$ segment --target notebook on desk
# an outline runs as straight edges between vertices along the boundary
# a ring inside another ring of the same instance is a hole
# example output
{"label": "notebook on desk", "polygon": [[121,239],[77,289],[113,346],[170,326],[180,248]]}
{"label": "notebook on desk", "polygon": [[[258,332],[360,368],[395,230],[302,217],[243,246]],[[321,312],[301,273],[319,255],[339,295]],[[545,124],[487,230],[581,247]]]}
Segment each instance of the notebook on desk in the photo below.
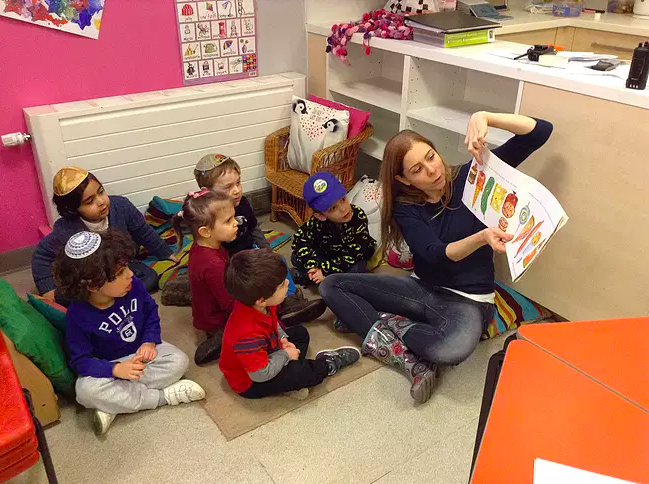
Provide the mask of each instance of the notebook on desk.
{"label": "notebook on desk", "polygon": [[437,13],[414,15],[406,18],[405,23],[409,26],[438,32],[453,33],[466,32],[474,30],[478,30],[491,29],[500,27],[499,23],[475,17],[465,13],[457,11],[446,11]]}

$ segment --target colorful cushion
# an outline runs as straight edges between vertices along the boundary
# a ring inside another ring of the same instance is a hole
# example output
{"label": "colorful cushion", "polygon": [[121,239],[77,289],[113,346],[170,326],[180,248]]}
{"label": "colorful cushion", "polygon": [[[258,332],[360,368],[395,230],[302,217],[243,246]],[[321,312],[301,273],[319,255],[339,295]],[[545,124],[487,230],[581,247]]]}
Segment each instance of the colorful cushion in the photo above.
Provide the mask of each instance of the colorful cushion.
{"label": "colorful cushion", "polygon": [[76,377],[68,366],[63,335],[51,324],[32,306],[17,296],[13,288],[5,281],[0,278],[0,328],[15,345],[18,351],[28,357],[50,380],[57,391],[65,395],[73,396]]}
{"label": "colorful cushion", "polygon": [[530,323],[534,323],[551,318],[552,316],[551,312],[527,298],[513,289],[496,281],[495,298],[495,309],[493,319],[481,339],[489,339],[508,330],[517,328],[521,325]]}
{"label": "colorful cushion", "polygon": [[40,296],[28,293],[27,295],[29,304],[30,304],[41,314],[58,330],[64,335],[66,326],[65,321],[67,310],[65,307],[53,301]]}
{"label": "colorful cushion", "polygon": [[328,147],[345,140],[348,135],[350,115],[348,110],[340,111],[297,97],[293,95],[289,146],[287,158],[289,165],[292,169],[306,173],[310,173],[311,169],[313,154],[317,151]]}
{"label": "colorful cushion", "polygon": [[359,135],[364,129],[370,117],[371,113],[358,109],[333,101],[325,99],[312,95],[309,96],[309,101],[341,111],[348,110],[350,114],[349,127],[347,138],[350,139]]}
{"label": "colorful cushion", "polygon": [[277,231],[270,231],[264,233],[264,237],[269,244],[271,249],[276,251],[290,241],[292,235]]}

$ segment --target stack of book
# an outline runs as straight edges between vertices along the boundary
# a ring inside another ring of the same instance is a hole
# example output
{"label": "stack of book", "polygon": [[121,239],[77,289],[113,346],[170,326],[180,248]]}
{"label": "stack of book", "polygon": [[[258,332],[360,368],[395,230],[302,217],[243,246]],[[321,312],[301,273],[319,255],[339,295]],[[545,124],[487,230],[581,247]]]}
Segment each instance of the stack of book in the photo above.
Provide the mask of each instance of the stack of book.
{"label": "stack of book", "polygon": [[441,47],[455,47],[481,44],[495,41],[495,29],[501,27],[500,24],[457,11],[446,11],[438,13],[415,15],[406,18],[405,24],[413,28],[413,37],[415,41],[421,42]]}

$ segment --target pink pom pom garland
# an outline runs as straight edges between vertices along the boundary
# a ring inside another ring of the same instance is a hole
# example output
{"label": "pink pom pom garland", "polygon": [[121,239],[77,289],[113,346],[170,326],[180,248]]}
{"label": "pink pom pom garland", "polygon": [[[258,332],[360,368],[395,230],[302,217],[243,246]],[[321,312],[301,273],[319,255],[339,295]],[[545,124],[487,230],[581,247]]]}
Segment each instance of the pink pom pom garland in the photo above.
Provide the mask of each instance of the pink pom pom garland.
{"label": "pink pom pom garland", "polygon": [[363,33],[363,40],[362,44],[366,55],[371,54],[370,41],[372,37],[400,40],[407,40],[412,39],[412,28],[405,25],[405,16],[401,14],[390,13],[383,10],[377,10],[363,14],[362,20],[358,22],[342,24],[334,24],[332,27],[332,34],[328,37],[326,51],[335,55],[345,64],[349,64],[347,46],[354,34],[359,33]]}

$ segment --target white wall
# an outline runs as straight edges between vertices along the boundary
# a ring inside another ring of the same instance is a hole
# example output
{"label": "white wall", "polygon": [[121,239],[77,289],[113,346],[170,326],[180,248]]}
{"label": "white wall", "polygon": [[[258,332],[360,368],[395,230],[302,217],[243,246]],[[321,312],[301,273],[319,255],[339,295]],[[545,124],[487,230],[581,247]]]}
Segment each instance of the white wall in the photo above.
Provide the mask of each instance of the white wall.
{"label": "white wall", "polygon": [[388,0],[306,0],[307,6],[307,23],[320,23],[329,21],[336,22],[346,22],[360,19],[363,13],[373,10],[382,9],[386,4]]}
{"label": "white wall", "polygon": [[307,59],[305,13],[305,0],[257,0],[258,37],[259,47],[259,65],[260,75],[268,75],[291,71],[307,74]]}

